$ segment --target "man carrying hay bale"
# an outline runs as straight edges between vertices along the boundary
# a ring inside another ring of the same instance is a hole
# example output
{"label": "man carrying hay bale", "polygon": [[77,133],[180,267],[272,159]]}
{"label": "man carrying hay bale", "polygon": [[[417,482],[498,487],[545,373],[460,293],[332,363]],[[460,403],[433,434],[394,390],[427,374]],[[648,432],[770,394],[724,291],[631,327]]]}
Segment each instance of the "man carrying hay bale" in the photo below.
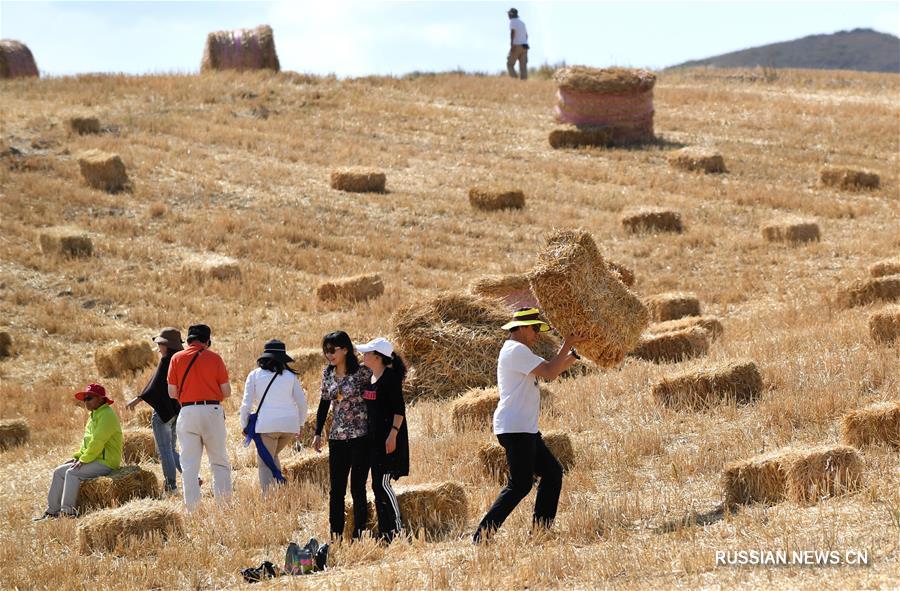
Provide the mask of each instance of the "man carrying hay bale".
{"label": "man carrying hay bale", "polygon": [[80,449],[68,460],[54,470],[48,497],[47,510],[40,516],[33,519],[36,521],[51,518],[77,516],[76,505],[81,482],[107,475],[120,466],[123,440],[121,427],[117,416],[110,406],[114,402],[107,397],[105,389],[100,384],[91,384],[84,389],[75,393],[75,398],[83,402],[90,415],[84,433],[84,438]]}
{"label": "man carrying hay bale", "polygon": [[529,50],[527,29],[523,21],[518,18],[518,12],[516,8],[510,8],[508,13],[510,28],[510,50],[507,59],[507,68],[509,76],[515,79],[517,76],[515,67],[517,61],[519,65],[519,71],[518,78],[522,80],[527,80],[527,55]]}
{"label": "man carrying hay bale", "polygon": [[538,429],[538,420],[540,409],[540,393],[536,379],[554,380],[578,360],[573,347],[586,339],[568,335],[557,353],[549,362],[531,352],[540,333],[549,331],[549,325],[540,318],[538,309],[523,308],[513,314],[513,320],[502,326],[510,335],[500,351],[497,368],[498,387],[500,398],[493,420],[493,430],[505,452],[509,471],[508,482],[482,520],[473,536],[473,543],[479,543],[499,528],[511,512],[531,490],[535,475],[540,476],[533,516],[533,526],[550,528],[555,517],[561,490],[563,470],[561,464],[545,444]]}

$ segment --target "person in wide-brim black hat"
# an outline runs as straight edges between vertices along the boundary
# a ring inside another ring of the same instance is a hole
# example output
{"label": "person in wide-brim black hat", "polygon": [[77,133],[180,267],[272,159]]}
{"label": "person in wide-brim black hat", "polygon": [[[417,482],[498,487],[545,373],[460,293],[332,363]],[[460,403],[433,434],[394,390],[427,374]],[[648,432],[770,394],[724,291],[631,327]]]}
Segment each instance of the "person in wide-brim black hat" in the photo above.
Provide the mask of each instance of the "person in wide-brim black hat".
{"label": "person in wide-brim black hat", "polygon": [[280,362],[284,364],[293,362],[295,360],[287,354],[285,345],[281,340],[274,339],[265,343],[263,352],[257,359],[258,362],[265,359],[272,359]]}

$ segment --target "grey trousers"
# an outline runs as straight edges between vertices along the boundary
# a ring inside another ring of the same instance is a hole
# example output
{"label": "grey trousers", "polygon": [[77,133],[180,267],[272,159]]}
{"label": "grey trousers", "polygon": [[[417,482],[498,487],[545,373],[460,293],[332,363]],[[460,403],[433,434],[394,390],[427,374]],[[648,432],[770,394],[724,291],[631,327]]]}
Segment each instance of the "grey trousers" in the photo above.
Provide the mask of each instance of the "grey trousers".
{"label": "grey trousers", "polygon": [[81,482],[107,475],[112,472],[112,469],[98,461],[94,461],[76,468],[70,463],[61,465],[54,470],[51,485],[48,496],[47,512],[51,514],[58,514],[61,510],[68,514],[75,514],[75,506]]}

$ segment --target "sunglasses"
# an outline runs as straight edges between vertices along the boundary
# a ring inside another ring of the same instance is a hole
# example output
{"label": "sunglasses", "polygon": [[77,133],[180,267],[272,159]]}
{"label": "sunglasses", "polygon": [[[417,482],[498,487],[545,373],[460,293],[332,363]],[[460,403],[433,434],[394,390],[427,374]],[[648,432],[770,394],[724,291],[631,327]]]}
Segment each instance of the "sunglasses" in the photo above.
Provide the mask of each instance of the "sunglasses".
{"label": "sunglasses", "polygon": [[88,395],[83,398],[83,402],[88,402],[94,400],[96,397],[89,395]]}

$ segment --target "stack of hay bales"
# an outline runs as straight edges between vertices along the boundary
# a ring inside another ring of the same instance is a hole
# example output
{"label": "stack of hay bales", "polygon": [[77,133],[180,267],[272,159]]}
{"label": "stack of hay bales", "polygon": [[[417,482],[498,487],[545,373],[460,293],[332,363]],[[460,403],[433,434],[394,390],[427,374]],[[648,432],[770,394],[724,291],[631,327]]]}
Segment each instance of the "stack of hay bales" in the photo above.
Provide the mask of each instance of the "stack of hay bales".
{"label": "stack of hay bales", "polygon": [[838,167],[826,166],[821,169],[820,174],[820,182],[822,186],[831,187],[835,187],[844,190],[852,190],[871,189],[878,188],[880,184],[880,178],[878,174],[870,171]]}
{"label": "stack of hay bales", "polygon": [[288,351],[288,354],[294,361],[290,364],[299,375],[316,370],[321,371],[326,362],[322,349],[314,348],[301,348]]}
{"label": "stack of hay bales", "polygon": [[900,338],[900,305],[892,305],[871,314],[869,318],[869,329],[871,338],[876,342],[891,343]]}
{"label": "stack of hay bales", "polygon": [[[422,534],[427,541],[436,541],[463,530],[467,524],[469,509],[467,496],[464,487],[456,482],[418,484],[404,487],[396,491],[404,532],[417,536]],[[344,536],[349,539],[353,531],[354,523],[351,503],[345,506],[345,523]],[[366,529],[373,535],[378,531],[374,504],[371,500],[367,503],[369,520]]]}
{"label": "stack of hay bales", "polygon": [[643,301],[653,321],[660,322],[680,319],[687,316],[701,316],[699,299],[694,294],[679,292],[669,292],[652,296],[646,297]]}
{"label": "stack of hay bales", "polygon": [[208,34],[201,64],[201,72],[205,72],[217,70],[256,70],[269,69],[277,72],[281,70],[275,47],[272,27],[265,25],[261,25],[253,29],[241,29],[212,32]]}
{"label": "stack of hay bales", "polygon": [[192,276],[198,281],[203,282],[209,280],[227,281],[240,279],[242,274],[239,263],[236,259],[226,256],[213,253],[195,254],[189,255],[182,261],[182,270]]}
{"label": "stack of hay bales", "polygon": [[620,221],[625,230],[632,233],[653,232],[666,232],[681,233],[683,229],[681,214],[673,210],[656,207],[644,207],[624,212]]}
{"label": "stack of hay bales", "polygon": [[537,306],[537,301],[531,291],[527,276],[519,274],[509,274],[497,276],[483,276],[470,284],[469,288],[472,294],[484,297],[501,299],[505,305],[514,310],[520,308]]}
{"label": "stack of hay bales", "polygon": [[654,334],[643,334],[637,348],[630,352],[630,356],[657,363],[678,362],[691,358],[706,355],[710,344],[710,337],[708,332],[700,327],[696,326]]}
{"label": "stack of hay bales", "polygon": [[39,77],[39,72],[33,55],[28,47],[24,44],[15,40],[0,40],[0,79],[10,79],[24,77]]}
{"label": "stack of hay bales", "polygon": [[102,377],[116,377],[126,373],[136,371],[155,364],[156,356],[147,342],[128,342],[114,345],[95,352],[95,364]]}
{"label": "stack of hay bales", "polygon": [[0,421],[0,450],[2,450],[18,446],[27,442],[30,432],[28,424],[24,419],[4,419]]}
{"label": "stack of hay bales", "polygon": [[289,460],[285,461],[282,467],[282,472],[285,478],[291,482],[306,482],[320,487],[324,490],[327,490],[329,486],[329,457],[327,453],[315,453],[311,454],[304,454],[290,458]]}
{"label": "stack of hay bales", "polygon": [[0,334],[0,358],[9,357],[13,354],[13,344],[11,335],[7,331],[2,331]]}
{"label": "stack of hay bales", "polygon": [[697,410],[719,403],[732,400],[739,403],[751,402],[760,396],[763,386],[763,381],[755,362],[747,360],[741,360],[684,372],[667,377],[652,386],[651,393],[653,397],[659,404],[676,409]]}
{"label": "stack of hay bales", "polygon": [[[449,408],[452,419],[452,424],[455,432],[460,433],[469,430],[482,430],[491,428],[494,413],[499,403],[500,396],[498,388],[494,386],[486,388],[472,388],[460,397],[452,401]],[[541,410],[552,407],[554,395],[550,389],[540,386]]]}
{"label": "stack of hay bales", "polygon": [[474,187],[469,190],[468,196],[470,204],[473,208],[485,211],[492,211],[506,209],[521,209],[525,207],[525,196],[523,191],[516,189],[479,188]]}
{"label": "stack of hay bales", "polygon": [[879,277],[893,275],[900,275],[900,257],[896,257],[891,259],[885,259],[872,264],[869,268],[870,277]]}
{"label": "stack of hay bales", "polygon": [[71,132],[80,135],[96,134],[100,133],[100,123],[98,118],[94,117],[72,117],[68,119],[68,125]]}
{"label": "stack of hay bales", "polygon": [[795,219],[772,220],[761,227],[761,232],[765,240],[772,242],[785,242],[796,243],[820,240],[820,232],[818,224],[812,221],[807,221]]}
{"label": "stack of hay bales", "polygon": [[386,177],[385,173],[379,169],[367,167],[349,167],[337,169],[331,172],[330,182],[333,189],[349,192],[374,192],[381,193],[385,192]]}
{"label": "stack of hay bales", "polygon": [[884,444],[900,449],[900,402],[885,402],[875,404],[865,408],[853,411],[843,416],[841,424],[841,435],[843,443],[858,448],[870,445]]}
{"label": "stack of hay bales", "polygon": [[726,506],[730,508],[755,502],[771,504],[786,500],[802,504],[813,504],[823,497],[836,496],[860,490],[862,482],[863,465],[855,448],[844,446],[822,446],[814,448],[787,448],[729,464],[726,468],[722,478]]}
{"label": "stack of hay bales", "polygon": [[717,317],[706,315],[704,316],[687,316],[679,319],[660,322],[652,324],[648,327],[647,332],[651,334],[660,334],[695,327],[702,328],[708,332],[711,341],[715,341],[723,334],[724,330],[722,323]]}
{"label": "stack of hay bales", "polygon": [[559,69],[553,76],[558,85],[556,119],[565,126],[551,131],[548,139],[552,148],[622,145],[651,142],[655,139],[653,127],[653,89],[656,79],[655,75],[645,70],[618,68],[599,69],[581,66],[574,66]]}
{"label": "stack of hay bales", "polygon": [[836,295],[836,302],[840,308],[849,308],[867,305],[881,301],[886,302],[891,302],[900,298],[900,274],[857,280],[838,289]]}
{"label": "stack of hay bales", "polygon": [[75,227],[63,226],[42,230],[39,236],[39,240],[42,252],[46,255],[60,255],[70,257],[90,257],[93,252],[92,239],[83,231]]}
{"label": "stack of hay bales", "polygon": [[154,473],[143,469],[138,466],[128,465],[119,468],[108,475],[83,482],[80,489],[76,508],[81,514],[91,509],[117,506],[137,498],[151,498],[158,497],[160,493],[159,481]]}
{"label": "stack of hay bales", "polygon": [[183,517],[179,508],[173,503],[146,499],[131,502],[117,508],[99,511],[84,518],[78,525],[80,552],[85,555],[95,552],[114,553],[118,547],[131,541],[140,542],[149,535],[160,535],[165,539],[182,534],[184,530]]}
{"label": "stack of hay bales", "polygon": [[129,464],[138,464],[146,461],[158,459],[158,456],[154,436],[152,430],[148,428],[137,428],[123,431],[122,462]]}
{"label": "stack of hay bales", "polygon": [[125,166],[119,155],[92,149],[80,153],[78,158],[81,174],[90,187],[112,193],[125,189],[128,185],[128,178]]}
{"label": "stack of hay bales", "polygon": [[622,362],[626,353],[634,349],[649,318],[648,311],[638,298],[608,268],[589,233],[583,230],[557,232],[551,236],[545,249],[540,255],[538,265],[528,276],[531,287],[544,313],[556,330],[562,335],[575,334],[588,338],[579,347],[579,352],[601,367],[613,366]]}
{"label": "stack of hay bales", "polygon": [[363,301],[381,296],[384,291],[384,284],[379,274],[366,274],[325,282],[319,285],[316,292],[319,300],[325,302],[354,302]]}
{"label": "stack of hay bales", "polygon": [[[484,472],[487,476],[500,482],[505,482],[509,476],[507,459],[505,450],[500,444],[490,443],[479,449],[479,458]],[[568,471],[575,464],[575,453],[571,438],[565,431],[551,431],[542,434],[542,438],[547,447],[561,464],[564,472]]]}
{"label": "stack of hay bales", "polygon": [[693,147],[686,147],[674,152],[668,157],[668,161],[671,166],[677,169],[694,172],[713,173],[722,173],[727,172],[723,156],[713,148]]}

